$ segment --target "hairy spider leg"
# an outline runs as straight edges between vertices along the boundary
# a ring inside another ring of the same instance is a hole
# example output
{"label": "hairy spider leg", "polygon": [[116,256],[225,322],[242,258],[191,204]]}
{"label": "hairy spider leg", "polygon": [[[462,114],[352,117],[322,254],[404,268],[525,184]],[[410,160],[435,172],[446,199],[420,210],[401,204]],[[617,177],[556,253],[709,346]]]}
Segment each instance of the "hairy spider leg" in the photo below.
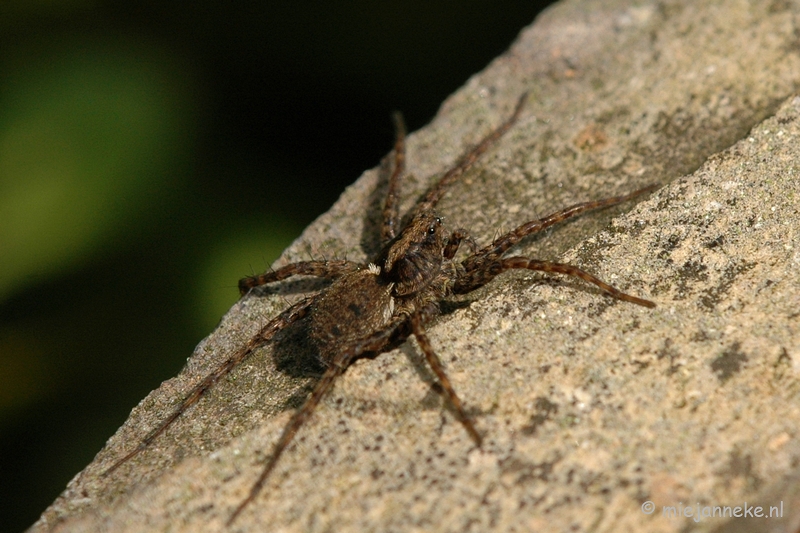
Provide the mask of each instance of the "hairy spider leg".
{"label": "hairy spider leg", "polygon": [[453,287],[454,294],[464,294],[473,291],[489,282],[502,272],[512,269],[523,269],[559,273],[579,278],[595,285],[613,297],[649,308],[656,307],[653,302],[627,294],[604,282],[598,278],[575,266],[554,262],[535,260],[523,257],[501,258],[502,254],[526,236],[540,231],[560,222],[589,210],[613,206],[656,189],[657,185],[651,185],[628,194],[595,201],[579,203],[551,214],[543,218],[525,223],[508,233],[496,239],[489,245],[467,257],[460,265],[459,275]]}
{"label": "hairy spider leg", "polygon": [[468,271],[479,267],[481,263],[496,260],[511,247],[527,236],[541,231],[551,226],[590,210],[610,207],[655,190],[658,186],[654,184],[627,194],[598,200],[579,203],[565,208],[539,219],[528,222],[497,238],[489,245],[474,253],[462,262],[463,267]]}
{"label": "hairy spider leg", "polygon": [[[527,97],[527,93],[523,93],[519,98],[512,115],[503,123],[485,137],[476,145],[465,153],[461,157],[454,166],[450,168],[416,205],[412,213],[412,218],[420,213],[432,210],[437,204],[448,188],[454,183],[495,143],[515,124],[520,115]],[[405,168],[405,143],[406,131],[402,116],[399,112],[393,115],[396,130],[395,159],[394,168],[389,180],[389,186],[384,206],[382,236],[385,243],[396,237],[400,219],[398,211],[399,181]]]}
{"label": "hairy spider leg", "polygon": [[[244,346],[230,357],[192,389],[171,415],[145,437],[136,448],[115,462],[103,475],[108,475],[129,460],[143,451],[179,417],[200,400],[203,394],[230,372],[257,348],[269,341],[276,332],[288,326],[307,315],[314,297],[296,303],[269,322]],[[239,281],[240,292],[244,295],[254,287],[281,280],[297,275],[307,275],[330,279],[335,279],[347,273],[358,270],[359,264],[344,260],[332,261],[307,261],[295,263],[255,276],[244,278]]]}
{"label": "hairy spider leg", "polygon": [[344,260],[304,261],[286,265],[276,270],[271,270],[258,275],[242,278],[238,284],[240,294],[243,296],[253,288],[297,275],[305,275],[319,277],[325,279],[333,280],[347,273],[355,271],[362,267],[359,263]]}
{"label": "hairy spider leg", "polygon": [[143,451],[179,417],[191,407],[196,404],[205,393],[257,348],[271,340],[275,333],[302,318],[308,314],[313,298],[307,298],[293,305],[266,324],[250,341],[227,359],[210,374],[197,384],[181,402],[169,417],[162,422],[145,437],[138,446],[117,461],[103,473],[104,476],[110,474],[129,460]]}
{"label": "hairy spider leg", "polygon": [[653,302],[627,294],[606,283],[594,276],[577,267],[567,264],[536,260],[523,257],[512,257],[496,260],[482,265],[477,269],[465,273],[454,285],[454,293],[459,294],[471,292],[486,284],[502,272],[513,269],[524,269],[554,273],[559,273],[579,278],[598,287],[614,298],[650,308],[656,307]]}
{"label": "hairy spider leg", "polygon": [[415,313],[410,319],[412,331],[417,340],[419,345],[423,352],[429,365],[437,377],[456,413],[457,417],[477,446],[481,446],[482,438],[476,429],[472,421],[466,413],[463,406],[443,368],[441,361],[435,352],[427,336],[419,313]]}
{"label": "hairy spider leg", "polygon": [[282,454],[291,442],[299,429],[306,422],[325,395],[331,390],[335,381],[347,368],[356,359],[370,352],[379,353],[388,346],[404,341],[410,333],[407,326],[407,320],[404,315],[393,320],[382,329],[362,340],[357,342],[339,354],[326,370],[322,377],[304,403],[295,413],[285,427],[260,475],[252,487],[248,495],[238,506],[228,520],[228,525],[234,522],[246,506],[254,500],[263,488],[266,480],[273,470]]}
{"label": "hairy spider leg", "polygon": [[406,130],[403,118],[401,112],[394,112],[393,119],[395,124],[396,138],[394,149],[394,168],[389,180],[388,189],[383,210],[382,242],[385,243],[396,237],[397,232],[400,221],[399,212],[399,179],[402,175],[405,169],[405,144]]}
{"label": "hairy spider leg", "polygon": [[319,382],[315,386],[313,391],[301,408],[297,410],[290,421],[285,427],[258,479],[252,486],[248,495],[239,505],[228,519],[228,525],[232,524],[247,505],[252,502],[262,489],[267,478],[274,468],[283,452],[290,443],[299,429],[310,416],[323,397],[330,391],[335,381],[344,371],[344,367],[333,365],[327,368]]}
{"label": "hairy spider leg", "polygon": [[448,170],[417,204],[413,211],[413,216],[434,209],[449,187],[459,179],[480,157],[487,150],[503,136],[518,120],[527,98],[527,93],[523,93],[520,97],[512,114],[507,120],[485,137],[475,146],[464,154],[458,161],[455,166]]}

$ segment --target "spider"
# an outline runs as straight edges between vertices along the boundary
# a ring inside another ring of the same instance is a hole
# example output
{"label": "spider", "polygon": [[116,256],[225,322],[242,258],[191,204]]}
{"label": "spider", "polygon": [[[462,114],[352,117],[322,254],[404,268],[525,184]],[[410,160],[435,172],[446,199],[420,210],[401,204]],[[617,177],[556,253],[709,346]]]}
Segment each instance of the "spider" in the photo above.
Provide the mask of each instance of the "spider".
{"label": "spider", "polygon": [[[530,221],[497,238],[480,250],[465,230],[457,229],[448,233],[435,207],[448,189],[494,144],[514,125],[521,113],[526,97],[523,93],[510,117],[464,154],[415,205],[407,216],[408,221],[402,228],[398,207],[399,183],[404,172],[405,150],[405,128],[400,114],[395,115],[396,136],[393,167],[383,210],[382,251],[367,265],[345,260],[314,260],[295,263],[238,281],[243,298],[254,288],[299,275],[320,277],[332,281],[328,287],[292,305],[263,326],[257,334],[191,390],[170,416],[145,436],[138,446],[112,464],[103,474],[109,474],[144,450],[180,416],[200,400],[203,394],[259,347],[269,342],[277,332],[307,317],[307,331],[325,371],[306,400],[287,424],[250,492],[229,517],[229,525],[256,498],[284,451],[337,379],[357,358],[374,357],[401,344],[413,335],[436,377],[456,417],[479,448],[482,438],[455,391],[426,333],[426,328],[440,312],[439,305],[445,297],[469,293],[485,285],[505,270],[522,269],[563,274],[579,278],[598,287],[614,298],[652,308],[654,303],[622,292],[576,266],[521,257],[504,257],[505,252],[525,237],[586,211],[615,205],[653,190],[653,185],[625,195],[576,204],[537,220]],[[454,258],[462,241],[469,245],[472,253],[459,263]]]}

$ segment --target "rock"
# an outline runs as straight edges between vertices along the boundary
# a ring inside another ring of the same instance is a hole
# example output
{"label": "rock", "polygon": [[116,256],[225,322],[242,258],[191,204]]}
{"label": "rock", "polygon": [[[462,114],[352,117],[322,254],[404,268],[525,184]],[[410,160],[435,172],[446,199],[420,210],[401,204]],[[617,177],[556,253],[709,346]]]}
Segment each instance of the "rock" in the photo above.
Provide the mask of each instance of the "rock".
{"label": "rock", "polygon": [[[573,263],[633,294],[656,301],[652,310],[613,300],[579,281],[525,272],[508,274],[457,302],[430,329],[430,338],[485,441],[478,450],[435,391],[434,379],[414,344],[352,365],[282,458],[262,493],[227,530],[224,521],[247,494],[280,431],[315,381],[302,328],[294,328],[242,364],[145,451],[108,477],[100,474],[170,413],[186,391],[299,294],[303,284],[287,283],[269,295],[241,299],[191,357],[185,369],[143,400],[107,445],[35,524],[31,531],[222,530],[321,531],[723,531],[795,531],[800,523],[798,487],[800,394],[800,200],[797,189],[800,153],[800,51],[796,39],[800,6],[791,2],[565,1],[548,10],[501,56],[444,103],[435,121],[408,139],[409,178],[403,182],[404,210],[467,148],[507,116],[521,92],[529,91],[528,105],[518,124],[447,195],[439,207],[450,227],[467,227],[482,245],[499,232],[576,202],[612,196],[656,182],[663,186],[649,197],[568,223],[524,242],[514,254]],[[376,251],[386,172],[369,170],[282,255],[281,263],[323,256],[365,261]],[[783,519],[708,518],[702,514],[746,505],[781,508]]]}

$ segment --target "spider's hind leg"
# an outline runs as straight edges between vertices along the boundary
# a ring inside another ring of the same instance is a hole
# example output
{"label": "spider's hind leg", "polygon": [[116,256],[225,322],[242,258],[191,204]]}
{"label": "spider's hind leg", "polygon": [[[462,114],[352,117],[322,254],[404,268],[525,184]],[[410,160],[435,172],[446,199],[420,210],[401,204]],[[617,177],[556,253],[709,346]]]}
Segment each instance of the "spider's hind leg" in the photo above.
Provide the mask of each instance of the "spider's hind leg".
{"label": "spider's hind leg", "polygon": [[227,375],[257,348],[265,344],[278,332],[307,315],[314,298],[308,298],[293,305],[270,321],[246,344],[229,357],[212,372],[190,390],[186,396],[174,410],[172,414],[147,434],[140,442],[138,446],[114,462],[102,475],[108,475],[117,469],[129,460],[143,451],[184,413],[198,402],[204,394],[222,378]]}
{"label": "spider's hind leg", "polygon": [[323,398],[330,392],[337,378],[358,358],[371,353],[380,353],[387,348],[405,340],[409,334],[406,318],[397,318],[385,325],[382,329],[342,350],[330,364],[322,377],[304,403],[296,412],[284,428],[258,478],[251,488],[249,494],[237,507],[228,520],[228,525],[234,522],[244,509],[256,498],[263,488],[269,476],[274,469],[280,457],[292,441],[297,432],[310,417]]}
{"label": "spider's hind leg", "polygon": [[337,366],[331,366],[325,372],[311,394],[285,427],[278,441],[275,445],[268,461],[263,468],[259,477],[252,487],[248,495],[237,507],[228,520],[228,526],[233,522],[249,503],[253,501],[260,492],[283,452],[291,442],[299,429],[311,415],[321,400],[331,389],[335,381],[345,369]]}

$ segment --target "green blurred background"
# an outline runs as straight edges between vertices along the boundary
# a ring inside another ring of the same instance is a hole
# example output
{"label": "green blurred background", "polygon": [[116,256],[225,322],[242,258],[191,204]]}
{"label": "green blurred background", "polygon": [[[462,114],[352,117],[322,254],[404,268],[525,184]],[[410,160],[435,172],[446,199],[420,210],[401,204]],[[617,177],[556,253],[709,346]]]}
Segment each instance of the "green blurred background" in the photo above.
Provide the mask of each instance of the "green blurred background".
{"label": "green blurred background", "polygon": [[3,0],[0,4],[0,519],[7,530],[25,529],[91,459],[139,401],[162,381],[176,374],[199,341],[210,332],[237,297],[237,279],[263,269],[365,169],[375,166],[392,145],[391,110],[402,109],[411,130],[427,124],[444,98],[506,48],[548,2],[516,0],[469,0],[234,2],[139,0]]}

